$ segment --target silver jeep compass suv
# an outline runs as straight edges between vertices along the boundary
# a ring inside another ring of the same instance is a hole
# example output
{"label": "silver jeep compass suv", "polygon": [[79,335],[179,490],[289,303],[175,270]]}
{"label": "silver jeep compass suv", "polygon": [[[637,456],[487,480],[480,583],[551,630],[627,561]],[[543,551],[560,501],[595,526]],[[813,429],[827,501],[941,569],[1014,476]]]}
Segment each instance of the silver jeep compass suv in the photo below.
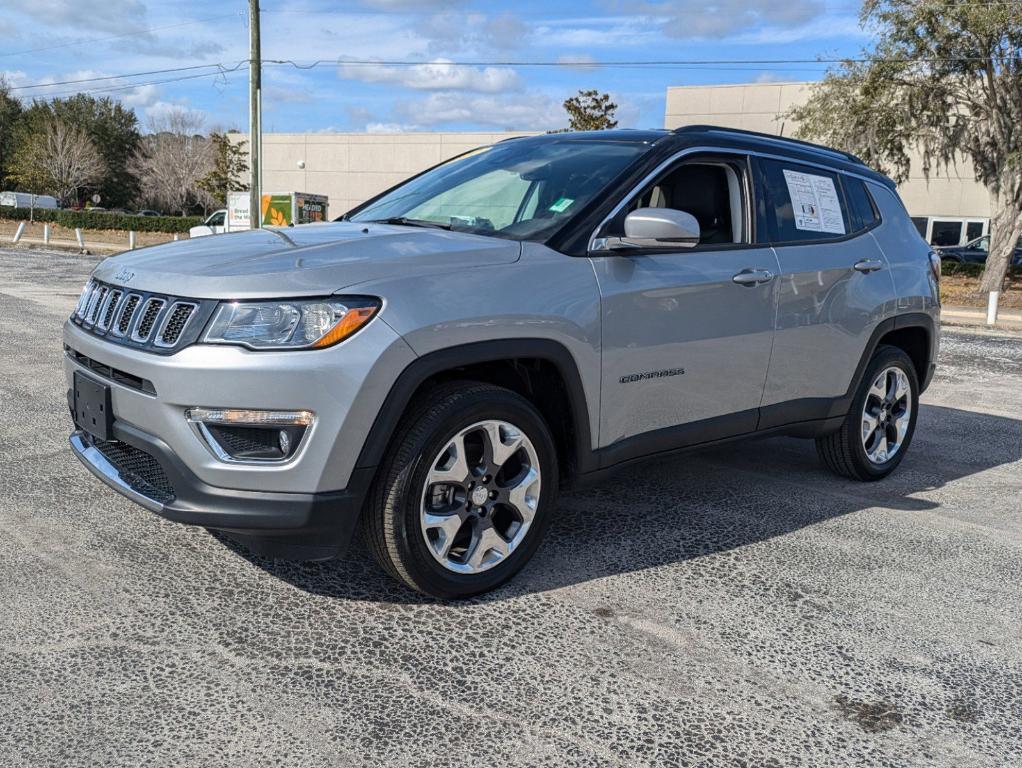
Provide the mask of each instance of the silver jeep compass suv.
{"label": "silver jeep compass suv", "polygon": [[372,199],[333,223],[251,231],[161,245],[109,258],[96,268],[64,330],[73,450],[90,470],[113,489],[167,519],[223,531],[253,552],[278,557],[321,560],[341,554],[360,521],[372,550],[388,572],[415,589],[445,599],[481,593],[509,579],[533,555],[556,508],[558,488],[585,483],[634,460],[729,439],[770,433],[815,438],[824,464],[845,477],[876,481],[893,471],[909,450],[920,396],[932,377],[938,342],[939,261],[920,238],[889,180],[849,155],[803,142],[695,125],[678,130],[564,133],[505,141],[445,162]]}

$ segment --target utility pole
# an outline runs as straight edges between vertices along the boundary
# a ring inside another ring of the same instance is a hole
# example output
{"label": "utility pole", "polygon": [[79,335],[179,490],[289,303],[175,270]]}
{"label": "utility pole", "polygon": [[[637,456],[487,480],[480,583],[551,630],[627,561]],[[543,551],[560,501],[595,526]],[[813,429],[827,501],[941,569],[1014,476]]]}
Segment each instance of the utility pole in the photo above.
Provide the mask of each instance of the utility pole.
{"label": "utility pole", "polygon": [[261,117],[261,60],[259,0],[249,0],[250,54],[250,94],[249,98],[250,156],[250,222],[253,229],[261,227],[261,156],[262,140]]}

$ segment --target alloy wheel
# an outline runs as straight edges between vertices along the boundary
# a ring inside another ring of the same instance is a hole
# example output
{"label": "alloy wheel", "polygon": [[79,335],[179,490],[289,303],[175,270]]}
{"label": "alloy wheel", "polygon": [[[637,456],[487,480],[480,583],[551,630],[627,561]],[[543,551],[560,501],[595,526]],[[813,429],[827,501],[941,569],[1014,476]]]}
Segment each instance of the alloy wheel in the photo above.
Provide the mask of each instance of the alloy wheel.
{"label": "alloy wheel", "polygon": [[909,378],[900,368],[892,366],[885,369],[877,375],[868,391],[863,408],[861,427],[862,442],[868,461],[880,466],[893,458],[902,447],[910,425],[912,414],[912,393]]}
{"label": "alloy wheel", "polygon": [[513,424],[498,419],[474,423],[452,436],[433,460],[424,484],[420,506],[420,527],[428,549],[435,560],[448,570],[461,574],[476,574],[488,570],[507,559],[523,542],[533,521],[541,491],[541,472],[537,451],[525,433]]}

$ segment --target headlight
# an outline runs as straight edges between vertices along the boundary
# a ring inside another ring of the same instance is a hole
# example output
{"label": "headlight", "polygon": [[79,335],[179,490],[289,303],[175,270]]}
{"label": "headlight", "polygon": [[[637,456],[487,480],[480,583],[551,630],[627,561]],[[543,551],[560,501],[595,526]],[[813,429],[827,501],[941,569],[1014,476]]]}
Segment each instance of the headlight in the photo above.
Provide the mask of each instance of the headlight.
{"label": "headlight", "polygon": [[252,349],[319,349],[333,345],[352,335],[367,323],[380,308],[379,300],[363,298],[344,298],[285,301],[263,301],[222,303],[218,306],[202,339],[206,343],[242,345]]}

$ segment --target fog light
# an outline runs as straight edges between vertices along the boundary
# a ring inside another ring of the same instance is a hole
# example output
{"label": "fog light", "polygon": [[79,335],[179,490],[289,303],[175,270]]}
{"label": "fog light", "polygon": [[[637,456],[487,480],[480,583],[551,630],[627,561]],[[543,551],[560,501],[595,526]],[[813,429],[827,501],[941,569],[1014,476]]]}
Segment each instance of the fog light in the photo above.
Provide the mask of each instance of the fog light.
{"label": "fog light", "polygon": [[286,461],[296,453],[307,429],[313,423],[314,415],[309,411],[267,411],[244,409],[220,409],[195,407],[187,410],[185,416],[214,455],[221,461],[236,463],[258,463]]}

